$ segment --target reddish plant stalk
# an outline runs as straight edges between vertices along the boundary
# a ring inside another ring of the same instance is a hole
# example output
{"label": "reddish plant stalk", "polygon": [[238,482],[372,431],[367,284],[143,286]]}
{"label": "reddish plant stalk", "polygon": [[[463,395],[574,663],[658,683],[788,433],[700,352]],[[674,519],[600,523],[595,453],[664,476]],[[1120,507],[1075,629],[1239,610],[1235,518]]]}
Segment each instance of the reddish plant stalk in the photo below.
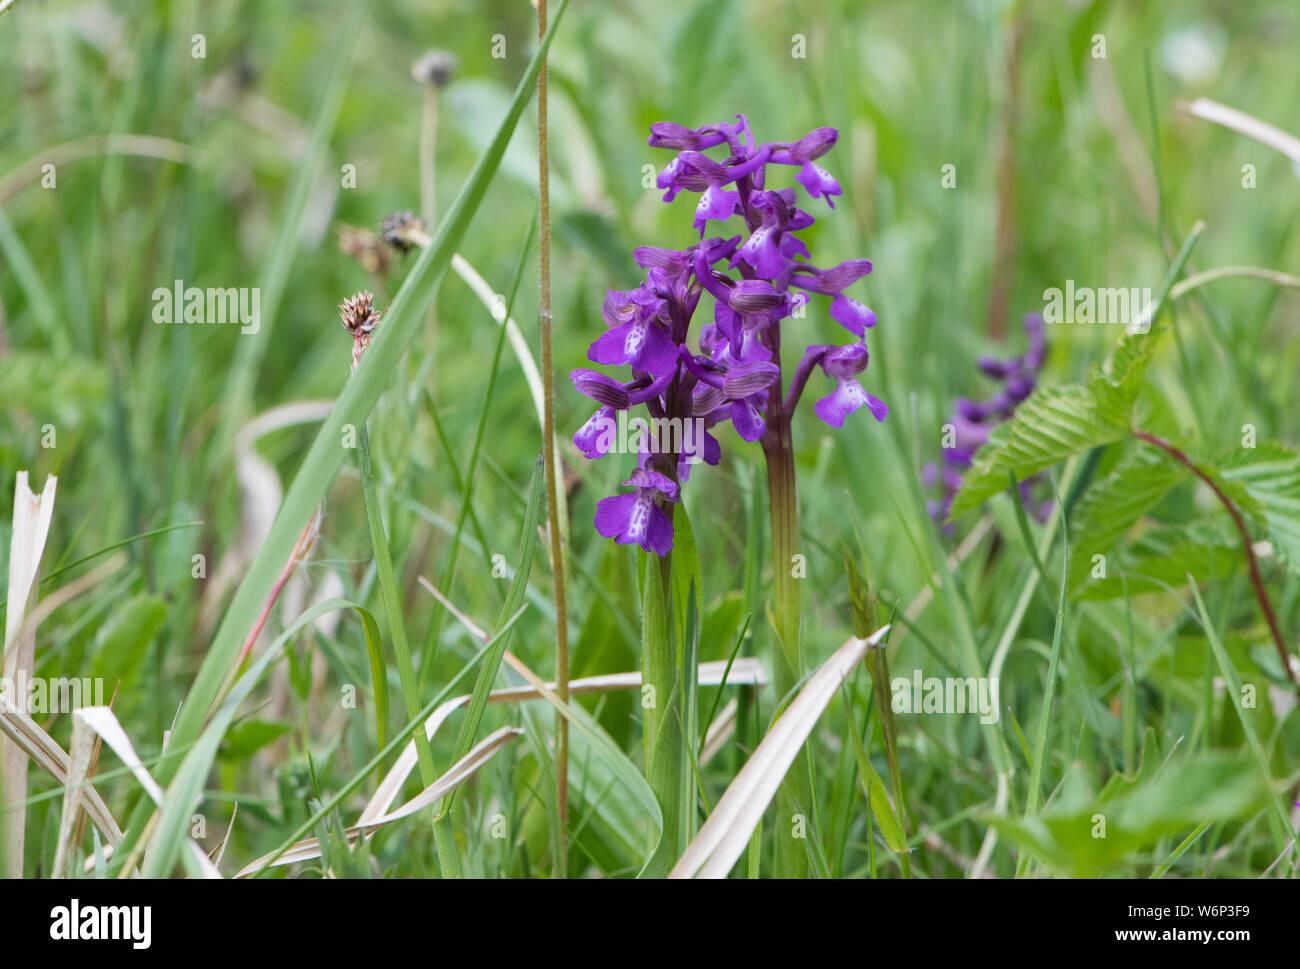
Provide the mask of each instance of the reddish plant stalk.
{"label": "reddish plant stalk", "polygon": [[1230,514],[1241,537],[1243,549],[1247,558],[1250,580],[1256,597],[1264,614],[1286,675],[1300,692],[1300,682],[1292,666],[1291,657],[1269,597],[1263,583],[1250,535],[1243,518],[1235,504],[1212,477],[1187,456],[1182,450],[1151,434],[1135,429],[1134,435],[1168,454],[1190,470],[1208,486]]}

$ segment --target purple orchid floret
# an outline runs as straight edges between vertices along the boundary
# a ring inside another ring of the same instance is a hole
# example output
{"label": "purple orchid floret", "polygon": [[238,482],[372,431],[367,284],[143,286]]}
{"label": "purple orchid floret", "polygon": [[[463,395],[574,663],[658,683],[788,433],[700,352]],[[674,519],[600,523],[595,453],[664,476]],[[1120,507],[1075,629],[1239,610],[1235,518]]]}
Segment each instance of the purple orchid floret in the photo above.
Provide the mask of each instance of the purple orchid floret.
{"label": "purple orchid floret", "polygon": [[[923,468],[923,482],[928,487],[941,486],[942,498],[927,503],[932,517],[941,524],[945,533],[952,533],[952,523],[947,521],[953,501],[962,484],[964,472],[971,467],[976,453],[987,441],[993,429],[1011,417],[1015,410],[1034,390],[1045,359],[1046,349],[1043,318],[1036,313],[1024,316],[1023,325],[1028,336],[1028,349],[1020,356],[1008,358],[981,357],[976,365],[982,373],[1004,384],[1001,391],[982,401],[959,398],[954,401],[954,413],[947,423],[953,428],[949,439],[945,441],[942,470],[931,464]],[[1033,487],[1040,476],[1034,476],[1018,483],[1021,499],[1036,518],[1043,521],[1051,508],[1050,502],[1034,502]]]}
{"label": "purple orchid floret", "polygon": [[[691,223],[700,240],[680,249],[641,245],[633,256],[647,276],[635,289],[609,291],[601,308],[607,331],[592,343],[587,356],[594,364],[631,367],[631,379],[626,381],[586,368],[571,372],[575,388],[599,407],[574,436],[574,443],[589,460],[614,451],[637,451],[639,465],[625,484],[636,490],[599,501],[595,521],[602,535],[664,555],[672,546],[672,505],[696,463],[719,464],[722,450],[712,430],[728,421],[742,440],[769,445],[774,420],[786,427],[806,384],[818,366],[835,386],[813,409],[828,426],[841,427],[848,415],[865,405],[878,420],[886,418],[888,406],[865,391],[858,379],[869,362],[863,336],[876,322],[875,312],[845,291],[873,269],[868,259],[849,260],[824,271],[808,261],[809,251],[797,233],[815,224],[814,216],[800,207],[800,192],[831,207],[841,185],[817,163],[837,142],[837,130],[820,126],[794,142],[758,143],[743,114],[733,121],[694,128],[664,121],[651,126],[648,145],[677,152],[656,179],[667,203],[683,192],[698,194]],[[829,315],[855,337],[847,346],[809,346],[786,386],[780,364],[781,332],[815,295],[829,297]],[[767,188],[768,165],[793,167],[792,184]],[[701,324],[692,344],[691,323],[702,296],[713,300],[711,318]],[[743,223],[743,234],[705,238],[737,218]],[[620,441],[620,433],[639,424],[633,443]],[[647,419],[629,417],[631,410],[643,407]]]}
{"label": "purple orchid floret", "polygon": [[623,484],[635,488],[635,494],[623,494],[605,498],[598,502],[595,515],[595,524],[599,533],[621,544],[635,543],[662,556],[672,548],[673,526],[667,515],[655,502],[660,495],[670,501],[678,501],[678,484],[662,473],[638,467]]}

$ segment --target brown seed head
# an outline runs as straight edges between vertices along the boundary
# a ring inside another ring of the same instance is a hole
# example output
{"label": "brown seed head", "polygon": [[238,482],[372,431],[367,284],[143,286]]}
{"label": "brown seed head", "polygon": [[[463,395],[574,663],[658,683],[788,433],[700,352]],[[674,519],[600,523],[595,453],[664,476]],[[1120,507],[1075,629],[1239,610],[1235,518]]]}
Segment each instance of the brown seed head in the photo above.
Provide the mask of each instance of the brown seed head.
{"label": "brown seed head", "polygon": [[436,88],[441,88],[448,84],[454,75],[457,67],[457,59],[450,51],[432,49],[427,51],[413,64],[411,72],[413,80],[421,84],[429,84]]}
{"label": "brown seed head", "polygon": [[405,253],[417,245],[412,236],[413,232],[423,234],[424,230],[424,222],[410,211],[402,211],[391,214],[384,219],[381,231],[381,236],[384,241]]}
{"label": "brown seed head", "polygon": [[377,234],[368,230],[345,225],[340,228],[338,241],[340,250],[347,255],[357,260],[368,273],[381,276],[387,273],[390,261],[390,251]]}
{"label": "brown seed head", "polygon": [[347,299],[339,306],[343,326],[356,338],[362,335],[369,335],[380,323],[380,313],[373,308],[373,295],[367,291],[363,291]]}

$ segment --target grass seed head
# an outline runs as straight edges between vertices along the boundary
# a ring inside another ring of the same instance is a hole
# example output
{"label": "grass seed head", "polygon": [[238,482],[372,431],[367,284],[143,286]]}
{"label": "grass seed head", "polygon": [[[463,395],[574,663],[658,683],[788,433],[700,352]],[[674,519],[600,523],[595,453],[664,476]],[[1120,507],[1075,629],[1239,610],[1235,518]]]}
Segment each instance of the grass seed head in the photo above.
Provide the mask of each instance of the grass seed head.
{"label": "grass seed head", "polygon": [[407,252],[418,245],[415,236],[424,234],[424,222],[411,211],[398,211],[386,217],[382,223],[381,236],[384,241],[403,252]]}

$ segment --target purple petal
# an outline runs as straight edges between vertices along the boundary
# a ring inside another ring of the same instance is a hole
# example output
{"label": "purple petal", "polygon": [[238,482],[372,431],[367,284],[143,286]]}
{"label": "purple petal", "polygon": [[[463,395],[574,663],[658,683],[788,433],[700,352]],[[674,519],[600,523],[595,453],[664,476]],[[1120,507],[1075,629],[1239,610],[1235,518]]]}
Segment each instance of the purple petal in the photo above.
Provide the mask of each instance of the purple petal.
{"label": "purple petal", "polygon": [[864,259],[857,259],[844,262],[819,274],[817,278],[817,291],[827,294],[835,294],[841,292],[850,285],[871,272],[873,267],[871,261]]}
{"label": "purple petal", "polygon": [[724,142],[726,137],[723,131],[718,130],[719,126],[708,126],[697,129],[690,129],[685,126],[671,122],[658,122],[651,125],[650,129],[651,133],[648,142],[649,146],[681,150],[699,150],[715,146]]}
{"label": "purple petal", "polygon": [[634,259],[638,265],[645,269],[659,268],[670,272],[679,273],[689,267],[689,259],[686,253],[661,247],[641,246],[634,250]]}
{"label": "purple petal", "polygon": [[594,522],[599,533],[621,544],[639,544],[648,550],[662,556],[671,549],[673,532],[671,523],[664,512],[655,506],[653,499],[647,494],[640,493],[614,496],[600,500],[597,504]]}
{"label": "purple petal", "polygon": [[723,381],[723,389],[726,396],[733,399],[747,398],[769,387],[780,375],[780,369],[774,362],[754,361],[732,367]]}
{"label": "purple petal", "polygon": [[828,396],[817,401],[814,408],[817,416],[830,426],[838,428],[842,426],[845,418],[863,405],[867,406],[877,421],[883,421],[888,413],[888,407],[883,402],[866,392],[857,380],[851,377],[837,377],[837,389]]}
{"label": "purple petal", "polygon": [[796,180],[801,184],[812,198],[820,198],[824,196],[828,205],[833,209],[834,204],[830,196],[842,194],[838,182],[823,169],[814,162],[808,161],[796,176]]}
{"label": "purple petal", "polygon": [[830,308],[830,315],[844,326],[849,331],[860,337],[864,335],[866,329],[874,326],[876,322],[876,314],[869,307],[839,292],[833,299]]}
{"label": "purple petal", "polygon": [[751,442],[760,439],[765,431],[765,422],[757,409],[749,399],[733,401],[731,408],[731,414],[732,422],[741,438],[746,441]]}
{"label": "purple petal", "polygon": [[576,447],[589,459],[597,459],[609,452],[617,434],[617,425],[614,408],[602,407],[575,433],[573,440]]}
{"label": "purple petal", "polygon": [[581,393],[605,405],[624,410],[629,404],[628,392],[622,383],[598,371],[584,368],[572,370],[570,377],[576,389]]}
{"label": "purple petal", "polygon": [[753,268],[759,277],[767,279],[775,279],[786,269],[786,260],[782,257],[775,237],[779,230],[776,226],[762,226],[754,231],[739,251],[739,256]]}
{"label": "purple petal", "polygon": [[733,215],[739,200],[739,192],[726,190],[717,185],[710,185],[703,193],[697,206],[693,226],[703,234],[707,220],[725,221]]}
{"label": "purple petal", "polygon": [[759,313],[775,309],[782,303],[782,295],[766,280],[746,280],[742,279],[735,284],[728,301],[732,309],[742,313]]}
{"label": "purple petal", "polygon": [[639,466],[623,483],[626,486],[631,486],[644,490],[657,490],[671,500],[677,500],[678,494],[677,484],[670,478],[662,473]]}

